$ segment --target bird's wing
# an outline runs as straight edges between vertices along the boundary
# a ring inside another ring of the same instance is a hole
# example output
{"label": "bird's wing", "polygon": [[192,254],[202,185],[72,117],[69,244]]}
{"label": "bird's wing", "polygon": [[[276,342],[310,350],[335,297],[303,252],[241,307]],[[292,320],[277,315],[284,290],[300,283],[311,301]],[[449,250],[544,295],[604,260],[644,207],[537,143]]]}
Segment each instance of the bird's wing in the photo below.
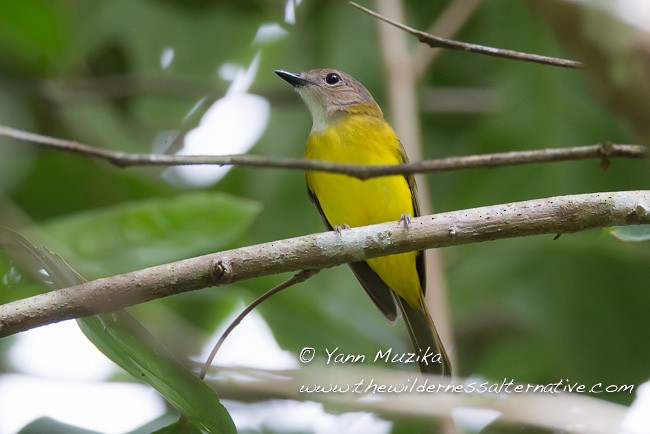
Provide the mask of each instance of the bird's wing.
{"label": "bird's wing", "polygon": [[[421,216],[421,211],[420,211],[418,190],[415,178],[412,174],[406,174],[405,178],[409,186],[411,192],[411,196],[414,213],[413,217],[417,217]],[[424,251],[418,251],[416,258],[416,267],[423,294],[423,296],[426,290],[425,256]],[[400,141],[398,147],[402,163],[406,163],[410,162]]]}

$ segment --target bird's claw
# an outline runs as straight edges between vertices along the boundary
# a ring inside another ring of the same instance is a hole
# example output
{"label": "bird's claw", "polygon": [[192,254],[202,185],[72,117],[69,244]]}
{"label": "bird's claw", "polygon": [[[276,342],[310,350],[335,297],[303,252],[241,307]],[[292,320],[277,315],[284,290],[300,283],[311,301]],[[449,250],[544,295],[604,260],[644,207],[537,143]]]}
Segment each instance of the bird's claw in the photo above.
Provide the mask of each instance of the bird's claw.
{"label": "bird's claw", "polygon": [[348,224],[344,224],[341,226],[337,225],[333,227],[333,230],[337,232],[340,236],[342,231],[343,230],[350,229],[350,227]]}
{"label": "bird's claw", "polygon": [[411,224],[411,215],[409,214],[401,214],[398,223],[398,225],[403,225],[404,229],[407,230],[410,228]]}

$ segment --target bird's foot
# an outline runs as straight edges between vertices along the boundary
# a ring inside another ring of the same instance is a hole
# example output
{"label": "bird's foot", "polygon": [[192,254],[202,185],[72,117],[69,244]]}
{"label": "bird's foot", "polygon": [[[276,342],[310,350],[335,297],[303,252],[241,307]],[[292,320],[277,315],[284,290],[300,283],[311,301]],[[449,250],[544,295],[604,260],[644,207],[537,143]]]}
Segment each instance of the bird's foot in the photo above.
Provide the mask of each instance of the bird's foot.
{"label": "bird's foot", "polygon": [[350,229],[350,227],[348,224],[344,224],[341,226],[337,225],[333,227],[333,230],[337,232],[340,236],[342,231],[343,230]]}
{"label": "bird's foot", "polygon": [[401,213],[399,221],[398,219],[398,225],[403,225],[404,229],[407,230],[410,228],[411,224],[411,215],[409,214],[402,214]]}

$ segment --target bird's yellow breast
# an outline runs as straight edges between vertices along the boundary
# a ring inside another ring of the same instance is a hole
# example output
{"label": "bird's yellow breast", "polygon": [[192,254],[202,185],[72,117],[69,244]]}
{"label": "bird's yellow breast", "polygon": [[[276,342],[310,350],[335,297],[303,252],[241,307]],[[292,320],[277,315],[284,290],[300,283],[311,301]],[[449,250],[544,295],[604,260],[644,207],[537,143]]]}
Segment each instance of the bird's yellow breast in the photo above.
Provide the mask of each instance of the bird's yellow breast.
{"label": "bird's yellow breast", "polygon": [[[404,176],[399,175],[361,180],[349,176],[322,172],[306,172],[306,179],[309,190],[316,198],[328,223],[333,227],[347,225],[354,227],[390,221],[398,222],[402,214],[414,215],[412,192]],[[390,125],[381,118],[364,114],[354,114],[345,116],[335,123],[320,131],[312,131],[309,137],[305,153],[306,158],[344,163],[375,165],[380,164],[399,164],[404,162],[404,154],[397,137]],[[367,261],[371,268],[396,292],[414,306],[419,304],[421,289],[415,263],[416,251],[402,254],[372,259]]]}

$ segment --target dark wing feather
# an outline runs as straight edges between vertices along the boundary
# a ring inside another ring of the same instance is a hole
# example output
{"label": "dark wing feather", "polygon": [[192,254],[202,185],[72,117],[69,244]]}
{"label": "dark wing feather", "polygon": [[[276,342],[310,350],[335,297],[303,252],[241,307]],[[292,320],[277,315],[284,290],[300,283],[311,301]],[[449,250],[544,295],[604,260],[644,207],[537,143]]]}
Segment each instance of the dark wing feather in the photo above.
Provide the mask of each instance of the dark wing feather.
{"label": "dark wing feather", "polygon": [[[370,267],[364,260],[359,262],[351,263],[349,265],[355,275],[371,299],[383,315],[391,322],[395,321],[398,316],[397,306],[394,293]],[[317,199],[308,186],[308,192],[311,199],[316,206],[327,228],[333,230],[332,226],[327,219]]]}
{"label": "dark wing feather", "polygon": [[[421,213],[419,205],[419,197],[417,185],[413,175],[404,175],[410,189],[414,213],[413,217],[419,217]],[[418,251],[416,258],[416,267],[423,295],[426,290],[425,256],[424,251]],[[400,155],[403,163],[408,163],[408,158],[402,145],[399,142]]]}
{"label": "dark wing feather", "polygon": [[[416,267],[421,287],[423,294],[424,294],[426,290],[425,255],[425,251],[418,251],[416,258]],[[413,175],[405,176],[411,191],[411,195],[414,212],[414,217],[418,217],[421,215],[419,206],[417,186]]]}
{"label": "dark wing feather", "polygon": [[[429,364],[424,361],[419,362],[421,372],[446,376],[452,376],[452,365],[437,331],[423,297],[421,306],[415,308],[409,305],[405,300],[398,296],[397,302],[403,315],[405,323],[416,352],[420,353],[429,350],[440,355],[440,364]],[[425,251],[418,251],[416,258],[416,268],[424,296],[426,286],[425,263]],[[404,175],[411,191],[411,195],[415,218],[421,215],[418,199],[417,186],[413,175]],[[400,151],[403,162],[407,163],[408,159],[400,142]]]}
{"label": "dark wing feather", "polygon": [[351,263],[349,265],[356,277],[363,287],[366,292],[384,316],[392,323],[398,318],[398,312],[394,292],[384,282],[371,268],[364,260],[359,262]]}

